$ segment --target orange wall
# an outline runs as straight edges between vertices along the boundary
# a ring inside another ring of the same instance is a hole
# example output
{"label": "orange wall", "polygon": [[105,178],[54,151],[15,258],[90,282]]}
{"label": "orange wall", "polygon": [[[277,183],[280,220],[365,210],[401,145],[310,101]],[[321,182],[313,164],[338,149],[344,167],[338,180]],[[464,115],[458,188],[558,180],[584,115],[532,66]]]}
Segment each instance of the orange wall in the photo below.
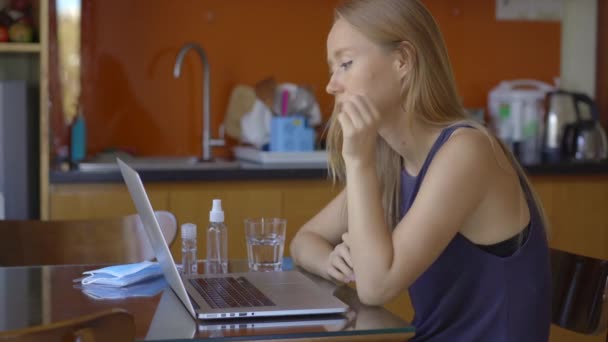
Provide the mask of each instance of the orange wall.
{"label": "orange wall", "polygon": [[[338,0],[110,0],[90,1],[83,7],[83,106],[87,120],[89,155],[110,147],[126,148],[143,155],[200,155],[202,66],[191,52],[185,62],[181,79],[174,79],[171,75],[176,54],[182,43],[195,40],[207,50],[211,68],[211,88],[212,134],[216,136],[219,125],[223,118],[231,89],[238,84],[253,85],[256,81],[272,75],[280,82],[308,83],[313,85],[324,115],[328,115],[332,100],[324,91],[327,75],[325,39],[331,24],[333,8]],[[451,1],[425,0],[427,5],[438,21],[446,39],[461,94],[466,106],[484,106],[488,91],[502,79],[531,78],[549,81],[559,74],[560,25],[556,23],[499,22],[494,19],[494,1],[464,0]],[[226,149],[216,154],[227,155],[230,151]]]}

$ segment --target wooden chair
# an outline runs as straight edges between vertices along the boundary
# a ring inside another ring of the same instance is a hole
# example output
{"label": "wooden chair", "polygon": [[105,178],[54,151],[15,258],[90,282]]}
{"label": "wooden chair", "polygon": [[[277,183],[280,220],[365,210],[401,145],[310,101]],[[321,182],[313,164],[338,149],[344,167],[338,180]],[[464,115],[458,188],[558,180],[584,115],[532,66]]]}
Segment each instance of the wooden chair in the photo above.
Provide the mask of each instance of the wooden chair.
{"label": "wooden chair", "polygon": [[90,342],[101,342],[105,341],[120,342],[130,342],[135,340],[135,328],[134,317],[129,313],[122,309],[111,309],[105,311],[64,321],[16,330],[0,332],[0,342],[27,342],[58,341],[65,342],[69,341]]}
{"label": "wooden chair", "polygon": [[553,307],[552,318],[552,323],[568,330],[587,335],[596,335],[606,331],[608,324],[608,261],[579,255],[551,248],[551,258],[553,283],[552,302]]}
{"label": "wooden chair", "polygon": [[[91,220],[53,221],[0,221],[0,266],[56,265],[61,264],[94,264],[139,262],[154,259],[154,254],[139,216],[135,214],[126,217],[114,219]],[[177,234],[177,223],[174,215],[165,211],[155,212],[165,239],[169,245],[173,242]]]}

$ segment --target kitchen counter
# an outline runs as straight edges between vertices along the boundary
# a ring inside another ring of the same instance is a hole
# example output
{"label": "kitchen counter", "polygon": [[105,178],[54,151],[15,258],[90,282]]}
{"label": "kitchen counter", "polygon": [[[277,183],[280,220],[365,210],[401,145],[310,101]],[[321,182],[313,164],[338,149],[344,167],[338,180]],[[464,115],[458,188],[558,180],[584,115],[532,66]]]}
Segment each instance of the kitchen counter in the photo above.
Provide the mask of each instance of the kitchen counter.
{"label": "kitchen counter", "polygon": [[[317,167],[289,168],[282,167],[278,168],[262,167],[241,167],[237,168],[194,170],[196,169],[172,170],[146,170],[138,171],[143,182],[219,181],[236,180],[271,180],[322,179],[327,177],[327,172],[326,168]],[[70,171],[52,171],[50,175],[50,183],[55,184],[84,183],[110,183],[123,182],[122,176],[118,170],[104,171],[85,171],[74,170]]]}
{"label": "kitchen counter", "polygon": [[[259,180],[322,179],[327,177],[327,169],[320,167],[295,167],[291,168],[281,167],[274,167],[248,166],[244,167],[224,169],[188,170],[148,170],[140,171],[140,176],[144,182],[198,181]],[[608,174],[608,162],[600,163],[565,163],[523,166],[529,176],[558,175]],[[51,184],[90,183],[110,183],[123,182],[119,170],[103,171],[83,171],[74,170],[70,171],[52,171],[50,175]]]}
{"label": "kitchen counter", "polygon": [[566,175],[603,174],[608,175],[608,161],[604,161],[602,162],[588,162],[568,163],[564,162],[562,163],[544,164],[530,165],[524,166],[524,170],[526,170],[527,174],[531,176],[556,175]]}

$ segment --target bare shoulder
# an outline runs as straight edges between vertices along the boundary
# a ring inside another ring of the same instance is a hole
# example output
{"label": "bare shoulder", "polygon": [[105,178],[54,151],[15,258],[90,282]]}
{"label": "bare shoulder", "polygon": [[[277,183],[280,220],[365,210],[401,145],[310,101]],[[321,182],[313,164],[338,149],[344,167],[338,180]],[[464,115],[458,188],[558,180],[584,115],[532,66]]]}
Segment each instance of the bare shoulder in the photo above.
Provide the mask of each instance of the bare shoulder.
{"label": "bare shoulder", "polygon": [[[499,156],[505,156],[495,138],[478,129],[470,128],[458,128],[437,152],[429,166],[416,200],[422,205],[431,208],[434,213],[441,211],[442,215],[437,215],[431,220],[438,220],[435,224],[446,227],[455,227],[461,231],[471,225],[470,220],[477,215],[477,210],[484,205],[491,194],[496,193],[497,184],[507,184],[502,180],[507,178],[500,171]],[[419,215],[431,215],[429,211]]]}
{"label": "bare shoulder", "polygon": [[493,136],[483,131],[473,128],[460,128],[455,131],[438,152],[434,159],[433,164],[438,164],[442,169],[447,166],[451,170],[456,171],[459,169],[466,171],[472,176],[489,176],[495,172],[497,167],[503,158],[506,163],[506,158],[499,144]]}

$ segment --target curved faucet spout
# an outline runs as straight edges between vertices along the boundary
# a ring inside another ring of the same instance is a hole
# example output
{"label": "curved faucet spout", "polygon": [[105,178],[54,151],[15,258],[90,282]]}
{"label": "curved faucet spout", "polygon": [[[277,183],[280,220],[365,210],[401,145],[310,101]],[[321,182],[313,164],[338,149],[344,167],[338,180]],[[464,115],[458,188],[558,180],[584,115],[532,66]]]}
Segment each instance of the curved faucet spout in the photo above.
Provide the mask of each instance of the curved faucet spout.
{"label": "curved faucet spout", "polygon": [[197,53],[202,64],[203,70],[203,83],[202,104],[203,108],[202,112],[203,116],[202,129],[202,156],[203,160],[211,160],[211,146],[223,146],[223,139],[211,139],[210,132],[210,69],[207,56],[203,48],[195,43],[186,43],[179,51],[174,66],[173,72],[174,78],[179,78],[181,75],[181,71],[184,58],[188,51],[193,50]]}

